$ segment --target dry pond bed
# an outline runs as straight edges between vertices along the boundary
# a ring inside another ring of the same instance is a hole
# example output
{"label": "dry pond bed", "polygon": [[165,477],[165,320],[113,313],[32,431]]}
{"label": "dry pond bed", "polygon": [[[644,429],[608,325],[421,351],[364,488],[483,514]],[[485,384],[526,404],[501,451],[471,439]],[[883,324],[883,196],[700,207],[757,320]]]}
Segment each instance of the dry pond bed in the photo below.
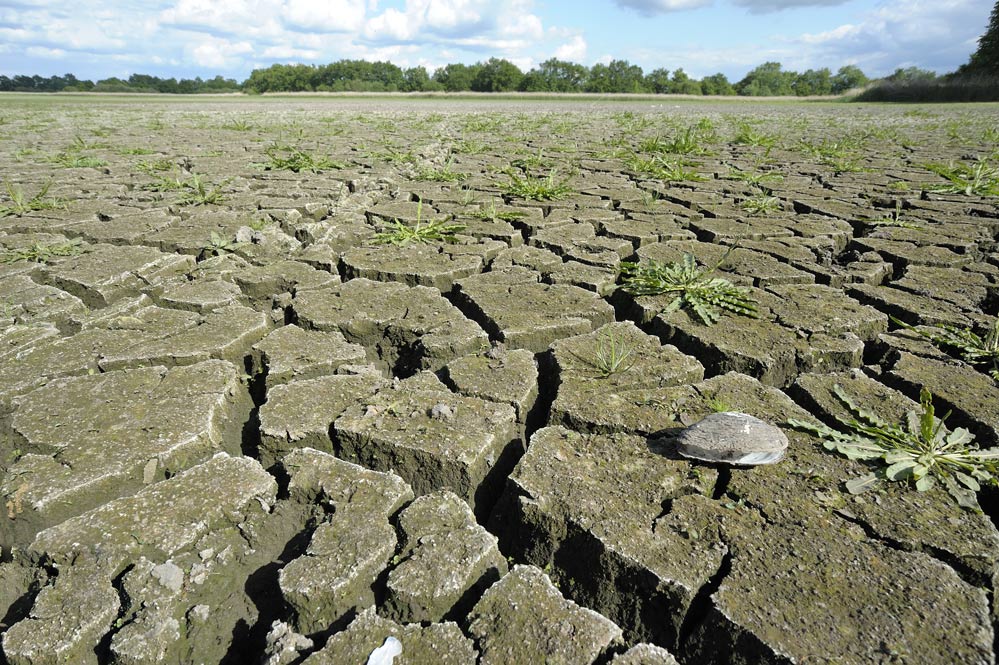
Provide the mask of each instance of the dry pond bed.
{"label": "dry pond bed", "polygon": [[[989,460],[914,486],[925,470],[896,451],[877,461],[839,454],[814,434],[864,412],[885,424],[902,423],[927,389],[948,431],[984,450],[999,445],[999,360],[994,331],[999,305],[999,106],[915,107],[785,103],[364,98],[155,98],[0,96],[0,517],[0,661],[15,663],[358,663],[391,652],[400,663],[994,663],[996,655],[999,503]],[[677,455],[678,431],[719,410],[744,412],[780,427],[791,442],[782,462],[757,468],[711,465]],[[724,280],[727,296],[641,289],[667,274],[697,283]]]}

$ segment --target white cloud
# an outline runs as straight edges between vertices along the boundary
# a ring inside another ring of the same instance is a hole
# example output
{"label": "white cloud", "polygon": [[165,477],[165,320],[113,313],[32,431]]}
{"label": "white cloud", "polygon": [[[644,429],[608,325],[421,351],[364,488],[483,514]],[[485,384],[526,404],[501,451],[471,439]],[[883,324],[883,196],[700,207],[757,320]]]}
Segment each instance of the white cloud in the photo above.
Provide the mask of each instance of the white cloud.
{"label": "white cloud", "polygon": [[615,3],[622,7],[634,10],[640,14],[647,16],[651,16],[671,12],[694,9],[706,6],[712,4],[713,0],[615,0]]}
{"label": "white cloud", "polygon": [[816,62],[853,62],[870,75],[881,75],[889,73],[898,67],[916,66],[942,72],[951,71],[966,61],[988,19],[988,7],[977,0],[891,0],[853,23],[847,23],[823,32],[803,34],[789,42],[806,46],[810,59]]}
{"label": "white cloud", "polygon": [[354,32],[360,29],[364,24],[366,13],[365,0],[288,0],[283,7],[283,15],[286,24],[290,27],[307,32]]}
{"label": "white cloud", "polygon": [[44,47],[32,46],[26,49],[25,52],[28,56],[50,59],[59,59],[65,57],[68,53],[64,50]]}
{"label": "white cloud", "polygon": [[192,62],[200,67],[217,70],[227,70],[242,59],[241,56],[252,53],[253,47],[249,42],[243,41],[234,43],[224,39],[205,36],[197,43],[192,46],[190,50]]}
{"label": "white cloud", "polygon": [[563,60],[580,63],[585,61],[587,50],[587,44],[585,39],[581,35],[577,35],[568,42],[563,44],[556,49],[554,53],[554,57]]}
{"label": "white cloud", "polygon": [[775,12],[784,10],[804,7],[831,6],[845,4],[851,0],[734,0],[734,4],[748,8],[751,13],[762,13]]}

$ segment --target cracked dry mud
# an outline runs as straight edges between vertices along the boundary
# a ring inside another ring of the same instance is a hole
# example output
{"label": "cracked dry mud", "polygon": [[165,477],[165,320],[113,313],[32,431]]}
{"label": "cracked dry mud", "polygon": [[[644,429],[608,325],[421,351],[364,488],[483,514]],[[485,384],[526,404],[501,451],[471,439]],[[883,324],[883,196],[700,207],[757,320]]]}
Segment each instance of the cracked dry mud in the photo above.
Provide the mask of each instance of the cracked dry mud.
{"label": "cracked dry mud", "polygon": [[[930,192],[941,180],[924,166],[992,155],[998,110],[801,104],[307,98],[122,99],[61,96],[0,98],[0,177],[30,198],[48,184],[53,205],[0,218],[0,663],[362,663],[391,636],[403,646],[394,663],[923,663],[996,662],[999,501],[991,488],[978,493],[982,512],[963,510],[940,488],[921,493],[897,483],[855,497],[843,484],[870,468],[827,451],[812,436],[786,427],[788,418],[833,420],[848,415],[832,391],[837,383],[867,409],[892,422],[916,406],[922,385],[985,447],[999,445],[999,382],[898,325],[988,327],[999,309],[999,209],[995,198]],[[672,296],[630,296],[618,287],[621,261],[679,261],[686,252],[713,266],[734,243],[720,274],[751,291],[759,317],[724,316],[709,328],[690,309],[664,312]],[[671,436],[715,410],[739,410],[782,427],[791,442],[785,460],[767,468],[721,468],[678,457]],[[644,144],[695,126],[706,153],[683,157],[703,180],[667,182],[636,169]],[[375,242],[397,222],[463,224],[454,241],[399,246]],[[290,145],[339,165],[318,173],[267,170],[266,149]],[[566,182],[572,193],[554,202],[508,194],[509,171]],[[196,175],[225,196],[221,203],[183,204],[168,184]],[[780,207],[754,216],[742,204],[763,191],[745,181],[758,176]],[[69,149],[104,161],[98,168],[60,168],[49,158]],[[770,147],[745,140],[745,126],[775,139]],[[630,352],[615,370],[606,369],[611,346]],[[425,179],[447,166],[461,181]]]}

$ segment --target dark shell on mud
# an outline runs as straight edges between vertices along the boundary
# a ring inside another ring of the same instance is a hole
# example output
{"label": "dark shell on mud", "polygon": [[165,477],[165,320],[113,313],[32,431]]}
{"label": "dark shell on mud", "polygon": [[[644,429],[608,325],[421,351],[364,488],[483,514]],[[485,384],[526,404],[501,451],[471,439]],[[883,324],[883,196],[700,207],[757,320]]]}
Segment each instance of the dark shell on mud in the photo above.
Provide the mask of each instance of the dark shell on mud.
{"label": "dark shell on mud", "polygon": [[682,431],[677,438],[677,452],[686,457],[706,462],[745,466],[751,466],[777,463],[783,458],[788,445],[788,439],[780,429],[748,414],[733,412],[713,413]]}

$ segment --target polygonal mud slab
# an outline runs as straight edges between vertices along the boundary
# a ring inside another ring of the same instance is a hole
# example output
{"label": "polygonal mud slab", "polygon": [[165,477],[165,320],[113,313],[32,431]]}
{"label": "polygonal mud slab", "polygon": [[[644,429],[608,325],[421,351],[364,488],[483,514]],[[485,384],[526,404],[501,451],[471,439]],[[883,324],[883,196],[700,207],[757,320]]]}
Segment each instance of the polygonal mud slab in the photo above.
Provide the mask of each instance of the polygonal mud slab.
{"label": "polygonal mud slab", "polygon": [[736,283],[751,284],[758,287],[785,284],[809,284],[814,282],[814,277],[810,273],[797,269],[766,254],[743,248],[734,249],[721,245],[693,241],[671,241],[662,243],[645,245],[638,250],[637,254],[640,262],[652,260],[667,264],[682,262],[684,254],[692,254],[700,265],[713,268],[724,258],[719,275]]}
{"label": "polygonal mud slab", "polygon": [[79,298],[55,287],[38,284],[26,275],[16,275],[0,279],[0,309],[0,319],[12,319],[12,323],[26,324],[45,321],[59,323],[75,315],[85,314],[88,309]]}
{"label": "polygonal mud slab", "polygon": [[42,589],[36,598],[28,617],[18,622],[3,634],[2,641],[3,654],[11,665],[40,665],[52,663],[68,663],[95,664],[99,662],[94,647],[110,628],[120,609],[120,600],[106,572],[93,565],[63,567],[54,581]]}
{"label": "polygonal mud slab", "polygon": [[90,307],[104,307],[124,297],[137,295],[143,288],[181,275],[194,266],[194,258],[164,253],[152,248],[139,246],[97,246],[88,253],[73,257],[45,270],[46,279],[49,283],[78,297]]}
{"label": "polygonal mud slab", "polygon": [[[962,509],[940,485],[925,492],[916,492],[905,483],[888,483],[881,481],[873,490],[855,497],[816,487],[812,495],[844,518],[860,524],[869,532],[908,551],[923,552],[944,560],[957,569],[965,579],[985,588],[992,588],[994,576],[999,565],[999,533],[987,515]],[[854,403],[889,425],[902,425],[909,411],[920,412],[919,404],[859,371],[826,375],[805,374],[798,378],[791,392],[798,401],[830,426],[844,432],[848,431],[844,424],[856,418],[831,390],[838,384]],[[853,476],[827,479],[834,485],[840,485]],[[780,484],[794,488],[794,483],[782,479]],[[807,488],[798,488],[797,494],[807,496]],[[787,502],[783,497],[774,501]],[[859,469],[855,476],[863,475]]]}
{"label": "polygonal mud slab", "polygon": [[634,249],[630,241],[602,236],[596,236],[593,225],[586,223],[576,223],[555,228],[538,230],[531,238],[530,244],[551,251],[565,260],[572,260],[589,265],[613,269],[617,267],[621,260],[631,255]]}
{"label": "polygonal mud slab", "polygon": [[285,466],[291,478],[290,491],[293,497],[321,496],[334,512],[317,527],[304,554],[288,563],[279,573],[278,580],[283,597],[294,612],[294,624],[298,632],[308,634],[326,630],[353,612],[374,605],[373,585],[396,551],[396,532],[388,519],[413,497],[412,489],[396,475],[371,471],[318,451],[306,448],[294,451],[285,458]]}
{"label": "polygonal mud slab", "polygon": [[318,289],[299,294],[294,299],[293,306],[296,322],[305,329],[341,332],[349,342],[363,345],[376,357],[389,365],[396,374],[406,375],[421,369],[438,369],[452,359],[489,348],[487,336],[478,325],[466,318],[435,289],[424,287],[408,287],[399,283],[381,283],[359,278],[330,289]]}
{"label": "polygonal mud slab", "polygon": [[611,665],[678,665],[677,661],[669,651],[661,647],[646,643],[642,643],[633,647],[623,654],[618,654],[610,661]]}
{"label": "polygonal mud slab", "polygon": [[343,365],[364,364],[366,359],[364,346],[348,343],[339,331],[328,332],[306,331],[294,325],[286,325],[279,328],[253,346],[255,373],[266,373],[265,383],[268,389],[295,380],[309,379],[334,373]]}
{"label": "polygonal mud slab", "polygon": [[332,453],[333,447],[330,435],[332,423],[349,407],[366,401],[378,390],[389,385],[388,381],[376,373],[362,375],[339,375],[296,381],[271,388],[268,393],[268,401],[260,407],[259,413],[261,438],[258,457],[265,468],[269,468],[291,450],[306,447]]}
{"label": "polygonal mud slab", "polygon": [[504,476],[513,466],[523,446],[517,438],[516,415],[512,406],[455,394],[442,389],[427,389],[413,384],[411,379],[395,388],[380,391],[365,403],[350,408],[334,422],[334,445],[338,456],[378,470],[395,472],[404,478],[419,496],[438,490],[450,490],[467,501],[479,515],[488,510],[501,488]]}
{"label": "polygonal mud slab", "polygon": [[483,665],[539,662],[590,664],[621,642],[622,630],[607,618],[565,599],[542,571],[532,566],[516,565],[505,577],[488,589],[469,615],[467,629],[474,636],[481,655],[479,663]]}
{"label": "polygonal mud slab", "polygon": [[26,555],[35,561],[43,559],[61,565],[84,555],[94,558],[115,575],[140,556],[162,561],[197,544],[209,533],[236,529],[250,540],[267,516],[276,499],[277,483],[255,460],[219,453],[210,460],[143,489],[133,496],[116,499],[39,533],[27,550]]}
{"label": "polygonal mud slab", "polygon": [[861,366],[863,359],[864,339],[871,339],[887,328],[887,317],[873,308],[858,304],[835,289],[818,285],[791,285],[752,291],[750,295],[757,303],[758,317],[754,318],[725,313],[717,324],[707,325],[685,307],[666,315],[661,313],[674,299],[674,295],[648,296],[629,296],[620,290],[618,296],[639,323],[648,323],[655,334],[697,358],[713,373],[736,371],[752,376],[769,385],[788,386],[800,372],[836,371]]}
{"label": "polygonal mud slab", "polygon": [[392,665],[422,665],[426,663],[445,665],[475,665],[478,661],[473,641],[467,638],[456,624],[450,622],[433,624],[425,627],[417,624],[401,626],[376,614],[372,607],[359,613],[347,629],[333,635],[323,649],[312,654],[304,661],[302,665],[339,665],[343,663],[371,663],[372,655],[380,648],[385,646],[390,637],[399,641],[400,650],[392,661]]}
{"label": "polygonal mud slab", "polygon": [[962,361],[951,358],[943,360],[919,356],[902,351],[893,353],[884,361],[884,382],[902,389],[915,397],[923,387],[929,389],[934,396],[936,403],[945,407],[940,410],[945,414],[949,408],[955,412],[950,426],[962,425],[971,430],[982,447],[992,447],[999,443],[999,382]]}
{"label": "polygonal mud slab", "polygon": [[[225,360],[241,365],[250,346],[262,338],[271,329],[271,322],[266,314],[238,305],[229,305],[193,319],[191,325],[180,330],[162,331],[167,334],[152,335],[119,351],[103,353],[99,363],[101,370],[106,371],[159,364],[170,366],[193,364],[213,358]],[[134,321],[127,320],[118,324],[127,329]]]}
{"label": "polygonal mud slab", "polygon": [[519,267],[513,267],[500,272],[491,272],[461,280],[457,283],[455,297],[460,306],[485,328],[493,338],[504,343],[509,348],[524,348],[536,353],[544,351],[551,343],[560,338],[588,332],[614,319],[614,309],[594,293],[573,286],[540,284],[538,273]]}
{"label": "polygonal mud slab", "polygon": [[538,368],[532,353],[523,349],[508,351],[500,347],[495,347],[484,354],[464,356],[449,363],[444,369],[444,381],[457,393],[512,405],[516,410],[518,424],[525,425],[538,396]]}
{"label": "polygonal mud slab", "polygon": [[731,569],[711,597],[711,607],[704,622],[694,630],[686,646],[688,658],[698,663],[774,663],[803,662],[816,658],[855,663],[879,662],[893,654],[917,654],[921,663],[991,663],[993,635],[985,592],[962,581],[951,568],[927,555],[899,551],[865,539],[861,530],[823,528],[819,523],[807,525],[770,524],[757,517],[737,527],[730,521],[727,536],[732,550]]}
{"label": "polygonal mud slab", "polygon": [[292,293],[334,285],[340,282],[339,274],[317,269],[301,261],[287,260],[280,260],[260,266],[252,266],[233,274],[233,280],[251,302],[263,304],[269,303],[275,295],[285,293]]}
{"label": "polygonal mud slab", "polygon": [[443,292],[449,291],[456,280],[481,272],[483,264],[482,257],[470,254],[457,254],[450,251],[451,247],[435,244],[411,243],[403,246],[389,245],[377,247],[359,247],[348,250],[341,259],[347,279],[360,277],[378,281],[389,281],[400,282],[410,286],[423,286],[436,288]]}
{"label": "polygonal mud slab", "polygon": [[[713,507],[708,501],[680,500],[686,494],[710,493],[717,476],[713,469],[670,457],[669,446],[648,443],[644,437],[621,434],[580,434],[555,426],[536,431],[525,454],[510,477],[506,491],[491,518],[490,529],[499,535],[502,552],[551,571],[574,599],[627,626],[629,640],[651,639],[660,644],[675,644],[684,618],[699,589],[719,570],[726,546],[713,533]],[[700,538],[690,537],[689,531],[699,531]],[[680,515],[687,522],[678,526]]]}
{"label": "polygonal mud slab", "polygon": [[241,292],[238,287],[230,283],[218,280],[199,280],[169,284],[159,290],[155,295],[157,303],[165,307],[196,312],[203,314],[228,305],[237,304],[241,296]]}
{"label": "polygonal mud slab", "polygon": [[603,432],[617,431],[638,434],[652,434],[676,423],[672,415],[656,407],[656,399],[665,388],[695,383],[703,379],[703,367],[693,358],[683,354],[671,345],[661,346],[657,338],[645,334],[631,322],[606,324],[592,333],[556,341],[551,347],[557,382],[557,394],[551,409],[550,424],[560,424],[580,431]]}
{"label": "polygonal mud slab", "polygon": [[0,487],[0,493],[7,501],[16,497],[17,510],[1,526],[4,542],[25,544],[37,531],[147,485],[203,461],[220,449],[239,452],[239,427],[251,407],[235,366],[223,361],[212,361],[170,370],[159,367],[56,380],[18,399],[12,421],[14,444],[26,454],[10,467]]}
{"label": "polygonal mud slab", "polygon": [[485,589],[507,572],[507,563],[497,548],[497,539],[475,522],[475,518],[467,503],[451,492],[439,492],[418,498],[403,511],[398,520],[402,536],[401,561],[387,576],[386,612],[389,617],[400,622],[435,622],[447,618],[463,617]]}
{"label": "polygonal mud slab", "polygon": [[950,303],[889,286],[865,284],[852,284],[847,289],[847,294],[863,304],[871,306],[889,315],[899,319],[911,325],[949,325],[961,327],[970,326],[972,322],[966,313],[959,307]]}

